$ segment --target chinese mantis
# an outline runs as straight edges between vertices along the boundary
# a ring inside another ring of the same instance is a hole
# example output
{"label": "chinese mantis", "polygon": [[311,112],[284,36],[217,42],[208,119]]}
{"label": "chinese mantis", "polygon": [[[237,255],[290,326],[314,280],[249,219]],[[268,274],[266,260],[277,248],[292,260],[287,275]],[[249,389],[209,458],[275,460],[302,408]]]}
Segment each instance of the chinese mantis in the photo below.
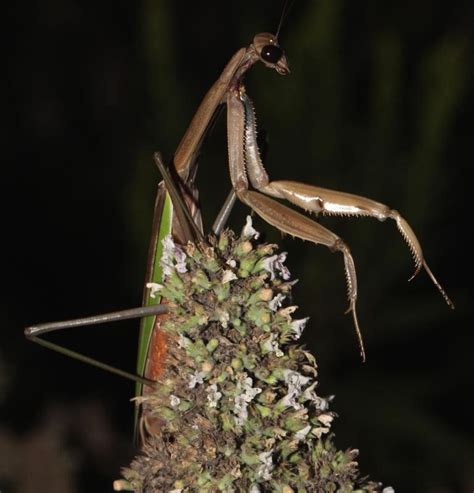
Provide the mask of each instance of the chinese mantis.
{"label": "chinese mantis", "polygon": [[[419,241],[406,220],[395,210],[383,204],[364,197],[291,181],[270,181],[259,155],[256,134],[256,126],[253,103],[246,93],[243,78],[252,65],[259,61],[281,75],[289,74],[288,62],[275,34],[259,33],[248,47],[239,49],[232,57],[217,80],[208,91],[195,114],[173,157],[170,177],[159,155],[155,153],[155,160],[165,179],[158,187],[143,306],[138,308],[82,319],[38,325],[25,329],[26,336],[42,345],[138,382],[137,396],[144,392],[156,381],[166,361],[166,336],[159,330],[160,318],[167,313],[166,301],[154,296],[153,287],[161,282],[162,274],[160,264],[163,239],[170,233],[178,244],[192,241],[198,244],[204,240],[194,180],[197,170],[197,159],[199,151],[212,119],[220,105],[225,104],[227,108],[228,159],[233,191],[215,222],[214,233],[222,230],[236,196],[264,220],[282,232],[342,253],[348,293],[349,307],[359,342],[361,356],[365,361],[365,352],[356,312],[357,292],[357,281],[355,265],[348,247],[339,236],[306,216],[282,204],[274,199],[283,199],[304,210],[323,214],[373,217],[382,221],[388,218],[395,221],[398,229],[407,243],[415,262],[415,276],[423,267],[450,308],[455,307],[426,263]],[[109,322],[129,318],[142,318],[137,371],[136,375],[107,365],[44,340],[40,336],[53,330]],[[153,433],[153,423],[151,419],[144,425]]]}

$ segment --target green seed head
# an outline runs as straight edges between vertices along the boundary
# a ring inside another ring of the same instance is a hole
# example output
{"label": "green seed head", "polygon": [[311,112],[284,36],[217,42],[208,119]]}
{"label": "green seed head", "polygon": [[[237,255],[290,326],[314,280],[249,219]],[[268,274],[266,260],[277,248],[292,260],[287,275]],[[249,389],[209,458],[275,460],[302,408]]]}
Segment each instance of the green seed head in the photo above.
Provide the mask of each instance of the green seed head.
{"label": "green seed head", "polygon": [[209,237],[210,247],[199,249],[190,243],[185,247],[174,246],[171,239],[166,240],[166,274],[161,291],[173,308],[162,327],[168,338],[164,367],[156,388],[140,398],[143,426],[146,436],[141,453],[123,473],[125,478],[137,491],[150,492],[280,492],[379,491],[379,485],[359,477],[354,451],[342,452],[336,449],[329,434],[334,416],[328,408],[329,400],[316,394],[316,361],[297,341],[308,319],[300,317],[292,319],[297,307],[290,304],[292,283],[284,263],[287,254],[279,254],[275,245],[257,244],[247,232],[254,231],[248,221],[242,237],[236,237],[231,231],[224,231],[219,238]]}

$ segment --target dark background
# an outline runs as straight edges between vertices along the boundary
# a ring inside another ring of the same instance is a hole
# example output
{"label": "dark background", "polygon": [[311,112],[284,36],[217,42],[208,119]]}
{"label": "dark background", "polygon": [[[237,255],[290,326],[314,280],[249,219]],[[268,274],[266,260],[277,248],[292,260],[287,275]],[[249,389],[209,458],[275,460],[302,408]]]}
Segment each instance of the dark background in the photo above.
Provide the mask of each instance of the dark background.
{"label": "dark background", "polygon": [[[336,394],[333,408],[340,416],[333,426],[339,447],[359,447],[361,471],[401,492],[448,493],[474,490],[474,458],[472,412],[473,335],[471,298],[472,214],[470,206],[473,90],[472,52],[473,2],[389,1],[297,0],[279,36],[290,61],[292,74],[285,78],[258,65],[247,76],[248,92],[255,101],[260,126],[268,136],[267,170],[274,179],[293,179],[368,196],[397,208],[408,219],[422,243],[429,264],[456,303],[456,312],[448,309],[424,272],[408,284],[413,267],[408,250],[393,224],[367,219],[325,218],[322,222],[350,244],[359,274],[359,315],[368,354],[367,364],[361,364],[350,316],[343,316],[346,305],[342,258],[321,247],[283,237],[257,219],[256,226],[289,252],[288,265],[299,282],[293,296],[302,316],[312,316],[304,337],[319,362],[321,395]],[[2,298],[0,312],[0,485],[1,493],[111,491],[111,483],[132,455],[133,384],[25,342],[21,329],[33,323],[77,317],[140,305],[157,174],[151,152],[160,149],[169,160],[200,100],[237,48],[250,42],[255,32],[276,30],[282,2],[230,2],[45,0],[11,4],[2,19],[7,57],[3,59],[2,232]],[[61,333],[50,338],[130,370],[135,366],[137,321]],[[225,118],[221,118],[203,150],[199,179],[204,214],[208,227],[229,189],[225,149]],[[248,210],[238,206],[230,223],[239,231]]]}

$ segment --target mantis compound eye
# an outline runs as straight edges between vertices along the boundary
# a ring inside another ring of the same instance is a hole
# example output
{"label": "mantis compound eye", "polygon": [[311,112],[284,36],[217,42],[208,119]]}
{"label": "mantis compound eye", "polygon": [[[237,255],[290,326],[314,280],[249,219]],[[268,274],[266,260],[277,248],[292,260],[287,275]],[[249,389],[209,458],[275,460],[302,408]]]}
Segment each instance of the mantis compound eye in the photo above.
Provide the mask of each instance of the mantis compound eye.
{"label": "mantis compound eye", "polygon": [[261,51],[260,55],[263,60],[269,63],[275,64],[282,58],[283,54],[283,50],[278,46],[273,44],[269,44],[264,46]]}

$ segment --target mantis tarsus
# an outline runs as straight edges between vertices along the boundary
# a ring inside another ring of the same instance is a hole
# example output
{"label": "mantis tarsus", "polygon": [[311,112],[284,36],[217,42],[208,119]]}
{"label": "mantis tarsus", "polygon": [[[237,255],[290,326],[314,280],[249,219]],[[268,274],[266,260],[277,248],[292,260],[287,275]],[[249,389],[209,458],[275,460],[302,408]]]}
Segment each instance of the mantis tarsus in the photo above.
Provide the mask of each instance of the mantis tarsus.
{"label": "mantis tarsus", "polygon": [[[159,156],[154,156],[166,179],[158,187],[146,282],[148,287],[161,281],[160,257],[162,239],[170,233],[178,243],[203,241],[202,226],[195,187],[193,183],[197,168],[197,156],[213,115],[221,104],[227,105],[227,126],[230,175],[234,194],[264,220],[284,233],[325,246],[343,254],[344,265],[348,291],[349,307],[358,337],[362,359],[366,357],[356,312],[357,284],[355,265],[348,246],[335,234],[318,223],[275,200],[284,199],[305,210],[324,214],[374,217],[380,220],[393,219],[410,249],[415,261],[415,275],[424,268],[449,306],[455,307],[428,267],[419,242],[409,224],[394,210],[381,203],[355,195],[291,181],[270,181],[259,155],[256,137],[256,125],[253,104],[245,91],[243,77],[250,67],[258,61],[284,75],[289,73],[288,62],[275,34],[259,33],[248,47],[239,49],[232,57],[217,80],[204,97],[174,155],[172,169],[175,180],[168,176]],[[166,339],[159,327],[159,317],[166,312],[166,305],[152,297],[149,289],[145,288],[143,307],[122,312],[72,321],[40,325],[26,329],[25,334],[36,342],[132,379],[138,383],[137,394],[141,393],[157,379],[165,361]],[[122,318],[142,318],[137,375],[127,373],[39,339],[40,335],[53,330],[113,321]],[[215,230],[221,230],[234,201],[232,195],[216,221]],[[152,423],[145,423],[148,429],[152,430]]]}

